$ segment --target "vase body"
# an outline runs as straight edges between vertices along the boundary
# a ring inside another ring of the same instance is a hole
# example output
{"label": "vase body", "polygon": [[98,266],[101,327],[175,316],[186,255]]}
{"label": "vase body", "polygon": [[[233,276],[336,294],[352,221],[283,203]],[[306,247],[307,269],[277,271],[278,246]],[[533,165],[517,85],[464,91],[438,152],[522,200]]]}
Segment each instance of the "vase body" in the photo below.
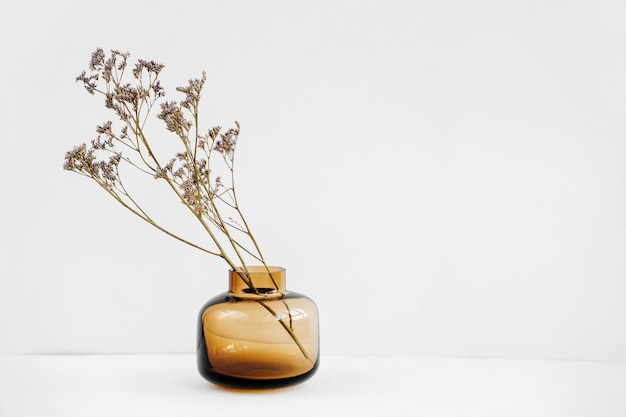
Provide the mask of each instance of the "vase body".
{"label": "vase body", "polygon": [[318,368],[319,354],[318,312],[315,303],[306,296],[285,289],[286,272],[283,268],[259,266],[229,272],[229,290],[211,299],[201,308],[198,319],[197,363],[200,374],[207,380],[219,385],[235,388],[276,388],[300,383],[312,376]]}

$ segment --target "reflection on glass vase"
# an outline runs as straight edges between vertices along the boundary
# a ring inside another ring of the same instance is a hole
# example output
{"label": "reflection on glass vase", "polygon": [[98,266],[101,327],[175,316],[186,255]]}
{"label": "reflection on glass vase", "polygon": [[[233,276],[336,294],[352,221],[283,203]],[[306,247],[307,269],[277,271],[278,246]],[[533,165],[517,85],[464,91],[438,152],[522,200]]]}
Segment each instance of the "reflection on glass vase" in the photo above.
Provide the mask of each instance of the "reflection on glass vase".
{"label": "reflection on glass vase", "polygon": [[200,374],[207,380],[219,385],[235,388],[277,388],[300,383],[311,377],[317,371],[319,360],[318,312],[314,302],[306,296],[285,290],[286,270],[278,267],[255,266],[229,272],[229,291],[212,298],[200,310],[198,321],[197,363]]}

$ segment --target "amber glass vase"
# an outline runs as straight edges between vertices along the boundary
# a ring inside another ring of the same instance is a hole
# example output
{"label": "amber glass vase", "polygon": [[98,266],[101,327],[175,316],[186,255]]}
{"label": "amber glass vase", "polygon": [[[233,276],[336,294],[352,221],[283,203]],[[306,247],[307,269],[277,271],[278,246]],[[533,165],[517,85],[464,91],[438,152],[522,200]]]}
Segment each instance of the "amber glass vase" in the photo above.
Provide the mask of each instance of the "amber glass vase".
{"label": "amber glass vase", "polygon": [[286,272],[284,268],[256,266],[247,267],[247,271],[233,269],[229,273],[229,290],[209,300],[200,311],[198,321],[197,363],[200,374],[207,380],[216,384],[233,388],[277,388],[299,383],[311,377],[317,371],[319,360],[318,312],[314,302],[305,296],[285,289]]}

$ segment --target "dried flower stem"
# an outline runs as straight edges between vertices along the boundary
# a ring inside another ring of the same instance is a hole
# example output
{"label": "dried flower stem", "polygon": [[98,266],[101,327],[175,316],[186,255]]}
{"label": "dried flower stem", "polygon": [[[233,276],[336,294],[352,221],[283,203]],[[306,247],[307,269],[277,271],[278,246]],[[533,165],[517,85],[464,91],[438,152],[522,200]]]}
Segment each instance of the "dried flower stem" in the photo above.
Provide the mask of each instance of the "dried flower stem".
{"label": "dried flower stem", "polygon": [[[187,86],[176,88],[186,97],[182,102],[164,101],[160,104],[161,111],[157,116],[180,141],[183,149],[164,163],[158,156],[148,139],[145,130],[151,111],[158,100],[166,96],[158,77],[164,66],[153,61],[139,60],[132,70],[135,85],[123,82],[130,54],[115,50],[107,57],[102,49],[98,49],[92,54],[88,72],[83,71],[77,78],[91,95],[99,94],[105,96],[105,106],[113,111],[124,124],[119,133],[114,132],[111,120],[96,128],[98,134],[89,147],[85,143],[66,153],[64,168],[92,179],[119,203],[144,221],[170,236],[201,251],[224,259],[233,270],[242,272],[238,274],[252,292],[259,294],[252,281],[246,262],[246,256],[263,265],[278,289],[257,242],[240,208],[235,190],[234,163],[235,148],[240,130],[239,124],[223,133],[218,125],[201,134],[199,122],[199,105],[206,74],[200,79],[190,79]],[[120,165],[125,165],[165,183],[200,224],[209,236],[213,247],[209,248],[182,237],[157,223],[127,190],[120,173]],[[220,153],[224,165],[229,171],[229,184],[224,184],[221,176],[212,173],[213,152]],[[288,323],[281,318],[277,319],[306,357],[310,359],[293,330],[291,312],[286,301],[282,300],[289,317]],[[276,318],[277,313],[263,301],[258,302]],[[224,218],[223,210],[231,211],[235,217]],[[190,121],[185,117],[185,113],[192,115]],[[100,160],[102,154],[109,157]],[[121,151],[130,152],[130,157]]]}
{"label": "dried flower stem", "polygon": [[[105,96],[105,106],[114,111],[124,125],[119,133],[113,132],[111,120],[97,127],[98,137],[93,140],[90,147],[84,144],[67,153],[64,167],[93,179],[123,206],[151,225],[184,243],[225,260],[232,269],[237,269],[238,263],[243,270],[242,278],[254,292],[254,285],[249,275],[245,256],[267,266],[259,247],[237,203],[234,191],[234,153],[240,126],[221,133],[221,127],[212,127],[206,135],[201,134],[198,111],[202,89],[206,78],[204,72],[201,79],[190,79],[187,86],[176,89],[186,96],[182,102],[166,101],[161,103],[158,118],[164,121],[167,130],[175,134],[183,146],[183,151],[163,163],[146,137],[145,128],[154,105],[165,93],[157,77],[164,66],[153,61],[139,60],[132,70],[134,86],[123,81],[127,69],[129,54],[113,50],[108,58],[102,49],[98,49],[92,55],[89,74],[84,70],[77,78],[92,95],[99,94]],[[120,175],[120,167],[123,163],[166,183],[185,207],[189,210],[208,234],[214,247],[211,249],[182,237],[160,225],[149,216],[144,208],[128,193]],[[228,187],[223,184],[220,176],[213,175],[210,164],[213,151],[220,153],[230,173],[231,183]],[[224,207],[233,210],[238,220],[231,219],[227,222],[221,213]],[[244,244],[233,232],[247,239],[249,245]],[[109,154],[109,159],[98,159],[101,154]],[[186,118],[185,113],[192,115],[190,121]],[[130,156],[121,153],[130,151]]]}

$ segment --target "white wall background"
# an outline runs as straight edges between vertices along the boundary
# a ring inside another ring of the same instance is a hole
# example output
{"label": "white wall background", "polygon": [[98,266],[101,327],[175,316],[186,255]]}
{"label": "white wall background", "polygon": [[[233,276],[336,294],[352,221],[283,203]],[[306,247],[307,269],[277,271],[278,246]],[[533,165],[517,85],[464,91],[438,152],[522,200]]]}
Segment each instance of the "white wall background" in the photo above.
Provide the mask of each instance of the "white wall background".
{"label": "white wall background", "polygon": [[626,360],[626,51],[626,3],[619,1],[276,1],[83,2],[5,2],[0,5],[1,222],[0,249],[0,353],[194,352],[196,312],[207,298],[226,289],[226,266],[176,242],[132,217],[87,179],[62,170],[64,152],[94,136],[95,125],[108,119],[100,99],[89,96],[74,80],[96,47],[126,49],[136,58],[154,59],[166,65],[163,77],[169,92],[206,69],[208,77],[204,108],[207,124],[242,123],[238,179],[243,206],[270,261],[288,269],[289,288],[314,297],[321,311],[323,354],[435,355],[613,360]]}

